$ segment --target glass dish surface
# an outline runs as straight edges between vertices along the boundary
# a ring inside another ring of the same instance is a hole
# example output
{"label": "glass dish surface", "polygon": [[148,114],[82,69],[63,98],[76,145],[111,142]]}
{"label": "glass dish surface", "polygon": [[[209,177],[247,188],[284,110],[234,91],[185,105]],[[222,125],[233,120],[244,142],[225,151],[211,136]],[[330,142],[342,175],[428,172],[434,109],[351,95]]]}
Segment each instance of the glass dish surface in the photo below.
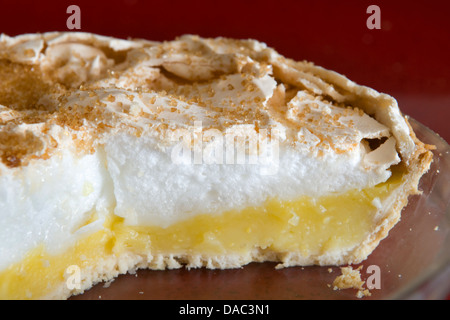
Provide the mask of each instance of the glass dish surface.
{"label": "glass dish surface", "polygon": [[[421,179],[419,189],[423,191],[421,195],[411,196],[407,207],[403,210],[401,219],[369,257],[359,265],[353,265],[353,269],[361,266],[361,277],[364,281],[369,279],[372,275],[367,268],[372,265],[379,266],[379,279],[380,289],[370,289],[371,295],[362,299],[445,299],[450,293],[450,146],[435,133],[410,117],[410,122],[419,139],[425,143],[435,145],[434,158],[430,169]],[[357,299],[357,289],[333,290],[332,282],[342,273],[339,267],[294,267],[275,270],[275,263],[252,263],[242,268],[227,270],[183,269],[159,271],[149,270],[139,270],[134,274],[122,275],[110,283],[100,283],[81,295],[75,296],[70,299],[119,299],[194,300],[225,299],[233,300],[256,299],[281,300],[318,299],[333,299],[340,300]]]}

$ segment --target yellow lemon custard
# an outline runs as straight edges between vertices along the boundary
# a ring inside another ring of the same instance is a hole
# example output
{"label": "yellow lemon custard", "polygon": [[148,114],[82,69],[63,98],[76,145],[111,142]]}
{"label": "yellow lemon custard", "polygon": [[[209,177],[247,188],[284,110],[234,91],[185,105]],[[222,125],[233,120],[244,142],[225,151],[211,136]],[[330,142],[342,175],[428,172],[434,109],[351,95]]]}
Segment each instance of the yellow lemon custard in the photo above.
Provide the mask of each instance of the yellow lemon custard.
{"label": "yellow lemon custard", "polygon": [[[344,249],[351,253],[372,231],[372,225],[378,211],[378,203],[389,200],[389,194],[401,184],[401,173],[386,182],[362,191],[350,191],[342,195],[325,196],[316,200],[306,197],[293,201],[270,200],[259,207],[251,207],[238,211],[230,211],[213,217],[203,213],[165,228],[153,226],[127,226],[121,218],[114,216],[105,222],[103,230],[82,238],[62,254],[52,255],[41,246],[29,252],[21,262],[12,266],[0,274],[1,292],[3,297],[18,298],[41,298],[52,294],[52,289],[63,283],[67,283],[71,274],[66,271],[71,266],[95,269],[100,259],[107,261],[112,256],[118,258],[124,255],[133,255],[141,264],[158,269],[179,267],[184,263],[190,262],[196,268],[195,261],[190,261],[187,255],[196,256],[198,260],[206,259],[208,267],[221,268],[221,261],[208,260],[207,256],[241,256],[239,265],[253,260],[252,251],[258,251],[269,261],[286,260],[285,256],[292,252],[298,252],[303,256],[325,256]],[[169,261],[155,260],[153,255],[172,256]]]}
{"label": "yellow lemon custard", "polygon": [[354,83],[343,76],[310,63],[289,60],[257,40],[208,39],[187,35],[171,41],[157,42],[140,39],[125,40],[85,33],[54,33],[0,36],[0,299],[63,299],[83,292],[97,283],[140,268],[161,269],[182,268],[237,268],[252,262],[276,261],[279,267],[360,263],[367,257],[395,224],[410,195],[417,193],[418,181],[428,168],[432,158],[431,148],[418,140],[392,97]]}

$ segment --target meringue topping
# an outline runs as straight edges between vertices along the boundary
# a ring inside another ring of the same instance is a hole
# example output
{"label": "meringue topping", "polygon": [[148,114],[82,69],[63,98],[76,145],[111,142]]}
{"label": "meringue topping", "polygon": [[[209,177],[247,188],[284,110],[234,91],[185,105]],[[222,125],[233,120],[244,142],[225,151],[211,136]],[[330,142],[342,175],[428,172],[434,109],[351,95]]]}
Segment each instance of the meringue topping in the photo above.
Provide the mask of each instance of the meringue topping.
{"label": "meringue topping", "polygon": [[[21,151],[7,150],[7,144],[2,146],[2,163],[10,167],[27,164],[30,159],[47,158],[61,142],[61,136],[52,136],[51,132],[64,131],[79,152],[90,152],[103,143],[111,133],[126,132],[139,136],[144,135],[157,136],[162,143],[176,143],[171,138],[178,128],[194,128],[194,122],[201,121],[204,130],[214,129],[226,134],[238,135],[242,131],[268,129],[280,142],[295,148],[300,147],[318,156],[328,153],[348,153],[358,149],[366,153],[371,152],[364,140],[389,138],[393,135],[388,127],[369,115],[340,88],[314,73],[312,64],[304,62],[295,63],[255,40],[205,39],[188,35],[172,41],[159,43],[140,40],[121,40],[81,33],[50,33],[39,35],[27,35],[14,38],[2,35],[0,46],[0,112],[1,134],[25,130],[27,139],[16,140]],[[390,143],[379,151],[377,163],[383,163],[382,150],[386,151],[386,165],[396,163],[391,156],[397,145]],[[36,139],[41,139],[46,150],[36,149]],[[5,160],[13,153],[16,161]],[[62,130],[50,130],[56,125]]]}

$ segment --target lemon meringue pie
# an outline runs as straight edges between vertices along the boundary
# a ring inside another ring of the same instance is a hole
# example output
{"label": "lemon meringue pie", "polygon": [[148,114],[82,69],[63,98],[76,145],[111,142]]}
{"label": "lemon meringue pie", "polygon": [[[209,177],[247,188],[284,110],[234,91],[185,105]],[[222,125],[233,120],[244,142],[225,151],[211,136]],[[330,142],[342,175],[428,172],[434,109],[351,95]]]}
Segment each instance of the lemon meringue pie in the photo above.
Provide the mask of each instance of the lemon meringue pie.
{"label": "lemon meringue pie", "polygon": [[[367,257],[395,224],[410,195],[418,193],[418,181],[427,170],[432,159],[431,147],[419,142],[393,97],[354,83],[343,76],[310,63],[289,60],[259,41],[221,38],[208,39],[187,35],[165,43],[137,39],[126,40],[86,33],[54,33],[13,36],[1,35],[0,43],[0,299],[58,299],[81,293],[97,283],[140,268],[236,268],[252,262],[277,261],[279,267],[360,263]],[[71,265],[79,268],[78,283],[69,286]]]}

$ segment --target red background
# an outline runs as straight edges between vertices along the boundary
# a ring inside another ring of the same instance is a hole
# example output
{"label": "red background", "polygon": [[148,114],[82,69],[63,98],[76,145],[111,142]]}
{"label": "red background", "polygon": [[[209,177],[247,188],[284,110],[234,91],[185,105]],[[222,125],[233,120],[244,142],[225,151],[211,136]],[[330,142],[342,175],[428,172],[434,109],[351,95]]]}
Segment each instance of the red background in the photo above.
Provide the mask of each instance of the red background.
{"label": "red background", "polygon": [[[396,97],[403,112],[415,118],[442,136],[445,140],[450,141],[450,130],[448,124],[450,113],[450,1],[382,1],[378,0],[312,1],[281,0],[277,1],[260,0],[194,1],[165,0],[153,1],[134,0],[84,1],[10,1],[0,0],[0,31],[9,35],[35,32],[56,31],[67,31],[66,21],[69,16],[65,11],[70,4],[77,4],[81,9],[81,31],[120,37],[139,37],[154,40],[170,40],[179,35],[189,33],[207,37],[224,36],[239,38],[254,38],[266,43],[288,57],[301,60],[305,59],[327,68],[340,72],[355,81]],[[369,30],[366,26],[367,15],[366,10],[370,4],[377,4],[381,9],[382,30]]]}

